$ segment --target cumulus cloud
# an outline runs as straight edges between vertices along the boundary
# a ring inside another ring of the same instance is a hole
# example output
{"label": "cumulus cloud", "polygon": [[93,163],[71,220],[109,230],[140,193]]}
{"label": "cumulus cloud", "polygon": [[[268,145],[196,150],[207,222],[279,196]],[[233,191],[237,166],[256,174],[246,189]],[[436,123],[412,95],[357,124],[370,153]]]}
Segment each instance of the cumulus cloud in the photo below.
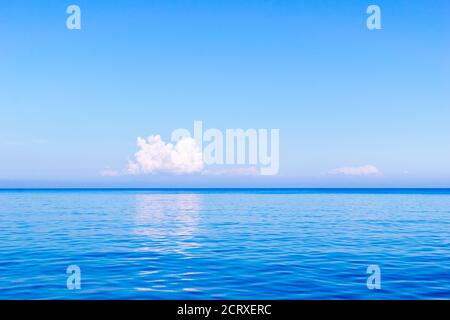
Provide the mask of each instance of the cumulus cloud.
{"label": "cumulus cloud", "polygon": [[334,169],[329,172],[329,174],[337,175],[356,176],[364,176],[377,175],[381,175],[382,173],[376,166],[372,165],[363,165],[365,166],[353,167],[345,167]]}
{"label": "cumulus cloud", "polygon": [[162,172],[180,174],[193,173],[202,171],[204,165],[202,152],[193,138],[187,137],[183,137],[174,144],[164,142],[159,135],[153,135],[146,138],[138,138],[137,143],[139,150],[135,153],[134,158],[128,162],[127,172],[134,175]]}

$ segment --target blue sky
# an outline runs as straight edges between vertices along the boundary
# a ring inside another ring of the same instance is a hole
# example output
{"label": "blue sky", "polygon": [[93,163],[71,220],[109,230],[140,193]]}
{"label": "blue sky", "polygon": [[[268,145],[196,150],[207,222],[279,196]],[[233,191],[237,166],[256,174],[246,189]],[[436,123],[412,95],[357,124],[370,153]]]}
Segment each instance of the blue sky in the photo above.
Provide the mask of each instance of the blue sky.
{"label": "blue sky", "polygon": [[[450,3],[444,0],[428,1],[243,1],[18,1],[0,3],[0,187],[19,186],[143,186],[155,187],[202,186],[346,187],[373,186],[450,187]],[[195,120],[202,120],[206,128],[280,128],[280,170],[278,175],[269,177],[184,175],[158,174],[135,176],[102,177],[99,173],[104,169],[122,170],[137,150],[136,138],[157,134],[167,141],[175,128],[191,128]],[[374,165],[382,174],[353,176],[329,173],[336,168],[365,166]],[[79,4],[82,14],[82,30],[68,30],[65,26],[69,4]],[[379,4],[382,14],[382,30],[368,30],[366,9],[369,4]]]}

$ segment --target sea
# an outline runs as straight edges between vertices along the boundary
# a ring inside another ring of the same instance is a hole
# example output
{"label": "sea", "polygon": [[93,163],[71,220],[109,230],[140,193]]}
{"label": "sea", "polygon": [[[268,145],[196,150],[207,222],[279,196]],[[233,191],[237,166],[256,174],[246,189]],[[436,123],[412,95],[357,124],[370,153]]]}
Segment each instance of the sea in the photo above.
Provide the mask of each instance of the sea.
{"label": "sea", "polygon": [[450,299],[450,189],[1,189],[0,194],[0,299],[271,299],[332,299]]}

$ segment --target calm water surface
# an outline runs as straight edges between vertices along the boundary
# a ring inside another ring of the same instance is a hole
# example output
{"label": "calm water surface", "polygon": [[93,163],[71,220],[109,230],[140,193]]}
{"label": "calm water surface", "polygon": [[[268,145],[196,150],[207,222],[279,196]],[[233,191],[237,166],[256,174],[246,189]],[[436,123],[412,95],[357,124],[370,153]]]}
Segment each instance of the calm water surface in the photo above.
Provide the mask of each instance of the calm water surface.
{"label": "calm water surface", "polygon": [[[450,190],[163,190],[1,190],[0,195],[0,298],[9,299],[419,299],[450,299]],[[380,265],[382,290],[367,290],[367,265]],[[68,290],[66,269],[69,265],[78,265],[81,269],[81,290]]]}

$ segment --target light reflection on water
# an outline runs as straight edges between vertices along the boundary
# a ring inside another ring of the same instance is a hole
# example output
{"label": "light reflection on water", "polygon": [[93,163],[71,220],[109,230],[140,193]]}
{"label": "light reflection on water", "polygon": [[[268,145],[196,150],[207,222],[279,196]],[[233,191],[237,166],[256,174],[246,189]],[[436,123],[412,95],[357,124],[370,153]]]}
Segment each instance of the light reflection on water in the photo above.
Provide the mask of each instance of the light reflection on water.
{"label": "light reflection on water", "polygon": [[[138,249],[138,251],[157,252],[171,250],[180,253],[188,255],[188,249],[201,246],[200,244],[192,241],[190,241],[195,233],[199,223],[201,207],[201,195],[197,194],[177,194],[173,195],[155,194],[139,194],[135,196],[136,203],[135,234],[146,237],[160,243],[155,246],[146,246]],[[164,246],[164,242],[171,243],[169,247]]]}

